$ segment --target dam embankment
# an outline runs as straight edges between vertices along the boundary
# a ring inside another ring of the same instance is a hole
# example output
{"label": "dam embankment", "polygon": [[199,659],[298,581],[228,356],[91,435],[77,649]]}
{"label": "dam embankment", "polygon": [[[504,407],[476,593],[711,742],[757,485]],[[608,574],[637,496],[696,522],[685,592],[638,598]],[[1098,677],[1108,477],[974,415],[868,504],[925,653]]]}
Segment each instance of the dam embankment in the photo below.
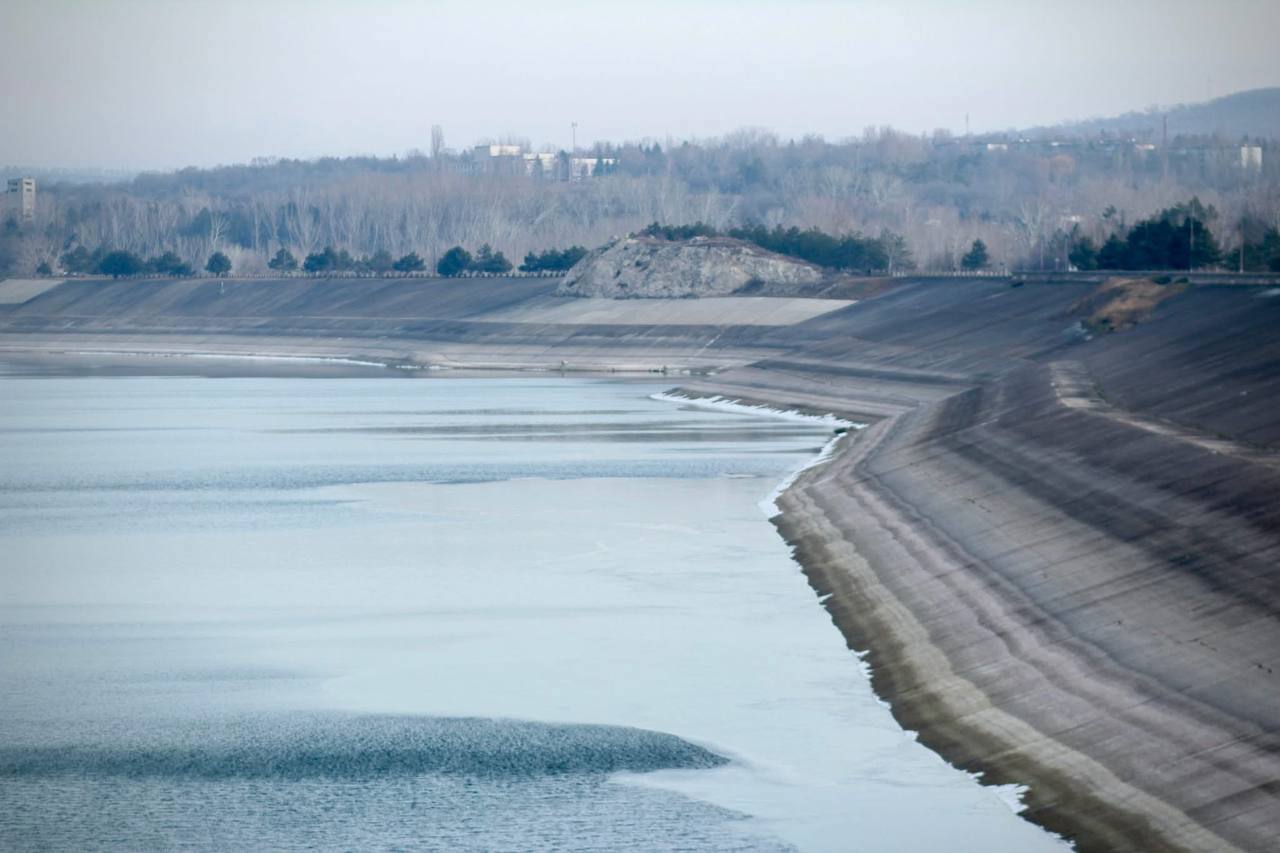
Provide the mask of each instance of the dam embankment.
{"label": "dam embankment", "polygon": [[1029,782],[1028,816],[1091,850],[1264,850],[1280,832],[1280,704],[1280,571],[1280,472],[1273,452],[1278,414],[1266,396],[1276,380],[1278,301],[1261,290],[1190,291],[1170,300],[1136,329],[1089,340],[1070,320],[1076,295],[1066,291],[1028,295],[980,284],[900,290],[846,316],[843,333],[812,349],[690,385],[687,390],[830,409],[873,424],[843,446],[832,464],[808,472],[782,497],[779,526],[852,647],[867,651],[877,690],[891,701],[900,720],[950,759],[995,781]]}
{"label": "dam embankment", "polygon": [[716,311],[707,312],[708,300],[596,300],[553,297],[556,279],[516,278],[478,279],[357,279],[68,281],[19,303],[0,304],[0,345],[14,349],[45,350],[71,347],[119,352],[148,351],[354,356],[387,362],[452,367],[596,370],[705,370],[746,363],[789,347],[787,334],[805,320],[852,304],[849,300],[742,298],[715,300]]}
{"label": "dam embankment", "polygon": [[1095,335],[1079,308],[1096,283],[1011,284],[1000,280],[901,281],[873,299],[788,315],[789,323],[758,322],[776,303],[724,303],[721,323],[675,311],[658,324],[628,313],[627,300],[576,324],[573,313],[546,314],[552,282],[518,279],[453,282],[245,282],[71,282],[0,310],[0,350],[147,350],[322,354],[451,366],[689,370],[716,374],[681,378],[682,391],[838,414],[870,425],[841,442],[830,464],[806,471],[780,500],[776,522],[852,648],[865,652],[878,689],[902,723],[953,762],[995,781],[1027,784],[1028,817],[1075,840],[1083,850],[1266,850],[1280,834],[1280,471],[1275,451],[1280,438],[1280,296],[1262,287],[1187,288],[1158,303],[1133,329]]}

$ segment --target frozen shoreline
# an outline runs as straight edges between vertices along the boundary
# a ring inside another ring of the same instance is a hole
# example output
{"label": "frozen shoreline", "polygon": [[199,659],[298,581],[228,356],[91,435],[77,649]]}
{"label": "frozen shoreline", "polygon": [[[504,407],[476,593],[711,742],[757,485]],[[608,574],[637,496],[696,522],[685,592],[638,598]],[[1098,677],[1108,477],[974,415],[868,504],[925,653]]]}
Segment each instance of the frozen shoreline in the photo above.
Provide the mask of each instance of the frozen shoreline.
{"label": "frozen shoreline", "polygon": [[866,424],[843,419],[833,414],[814,414],[760,404],[752,404],[721,396],[700,397],[672,391],[650,394],[650,399],[692,406],[703,409],[813,423],[831,427],[835,433],[815,456],[797,466],[782,479],[758,505],[769,520],[783,512],[777,501],[805,471],[823,464],[831,459],[839,443],[850,431],[865,428]]}
{"label": "frozen shoreline", "polygon": [[[805,472],[831,462],[841,442],[853,431],[865,429],[867,424],[842,418],[832,413],[816,414],[756,403],[749,403],[719,395],[699,396],[683,392],[668,391],[651,394],[650,399],[731,413],[764,416],[822,424],[837,431],[814,456],[799,465],[785,476],[758,505],[770,521],[784,513],[779,501]],[[1028,806],[1023,799],[1029,788],[1024,784],[989,784],[984,782],[981,772],[966,772],[968,776],[991,791],[1015,814],[1022,814]],[[863,673],[870,682],[872,671],[866,659],[868,650],[851,650]],[[886,710],[893,706],[873,690],[876,699]],[[917,732],[903,728],[904,734],[913,740],[917,739]],[[802,572],[805,568],[793,554],[792,560]]]}
{"label": "frozen shoreline", "polygon": [[[866,424],[843,418],[829,412],[807,411],[710,393],[703,395],[679,389],[649,394],[652,400],[722,412],[803,422],[845,431],[830,437],[819,451],[786,474],[757,505],[766,518],[778,524],[784,511],[779,501],[804,474],[832,460],[850,432],[865,428]],[[157,348],[121,350],[71,349],[42,355],[59,360],[74,360],[93,357],[113,358],[136,362],[144,373],[147,365],[170,359],[176,362],[208,360],[230,364],[260,365],[271,370],[268,375],[286,377],[316,375],[306,372],[308,368],[375,368],[389,377],[406,368],[409,373],[430,369],[446,374],[466,372],[441,367],[430,368],[420,365],[398,365],[392,362],[329,355],[282,355],[247,352],[237,353],[216,353]],[[1025,785],[985,785],[1015,814],[1026,808],[1021,798]],[[865,650],[854,651],[855,663],[864,674],[870,673]],[[546,374],[542,369],[527,366],[517,372],[527,374]],[[916,740],[916,732],[903,727],[904,736]],[[874,700],[887,708],[892,705],[876,694]],[[803,563],[793,556],[793,560],[802,571],[806,571]],[[967,773],[974,779],[981,782],[981,773]],[[824,602],[828,596],[819,594],[819,601]],[[615,377],[624,380],[626,374]]]}

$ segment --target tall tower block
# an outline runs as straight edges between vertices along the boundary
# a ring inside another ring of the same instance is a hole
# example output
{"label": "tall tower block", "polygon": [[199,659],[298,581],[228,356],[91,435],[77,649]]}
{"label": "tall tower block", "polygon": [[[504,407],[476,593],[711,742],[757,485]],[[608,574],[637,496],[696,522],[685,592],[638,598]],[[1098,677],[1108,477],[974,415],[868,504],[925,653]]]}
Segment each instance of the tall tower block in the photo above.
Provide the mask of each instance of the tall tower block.
{"label": "tall tower block", "polygon": [[19,196],[19,206],[22,219],[27,220],[32,219],[35,213],[36,183],[34,178],[25,177],[8,179],[7,192]]}

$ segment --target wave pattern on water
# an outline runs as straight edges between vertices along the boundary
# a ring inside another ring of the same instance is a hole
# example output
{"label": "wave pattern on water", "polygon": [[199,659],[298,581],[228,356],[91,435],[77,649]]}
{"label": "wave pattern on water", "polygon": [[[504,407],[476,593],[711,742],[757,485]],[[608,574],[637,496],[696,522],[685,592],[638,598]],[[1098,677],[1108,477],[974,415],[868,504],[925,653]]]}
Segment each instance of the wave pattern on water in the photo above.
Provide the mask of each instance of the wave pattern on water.
{"label": "wave pattern on water", "polygon": [[152,726],[145,732],[112,731],[104,744],[79,742],[0,747],[0,778],[78,774],[137,778],[157,776],[200,779],[265,778],[296,779],[318,777],[345,779],[428,773],[497,778],[709,768],[726,764],[727,759],[672,735],[635,728],[486,719],[324,715],[304,715],[287,717],[255,716]]}
{"label": "wave pattern on water", "polygon": [[498,719],[275,713],[137,722],[48,727],[37,720],[8,721],[0,761],[0,850],[192,850],[530,851],[628,851],[632,850],[785,851],[790,847],[767,835],[746,815],[664,790],[612,781],[614,772],[708,768],[726,764],[726,759],[672,735],[626,727],[540,723]]}

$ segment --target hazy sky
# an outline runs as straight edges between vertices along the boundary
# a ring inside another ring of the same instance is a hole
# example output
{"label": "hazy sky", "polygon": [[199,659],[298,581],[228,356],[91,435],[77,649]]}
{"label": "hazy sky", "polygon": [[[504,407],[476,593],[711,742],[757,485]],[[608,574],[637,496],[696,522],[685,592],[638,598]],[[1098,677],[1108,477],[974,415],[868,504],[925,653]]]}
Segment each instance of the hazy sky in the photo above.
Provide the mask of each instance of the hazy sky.
{"label": "hazy sky", "polygon": [[869,124],[889,124],[916,132],[942,126],[961,131],[968,112],[975,131],[1047,123],[1205,98],[1280,82],[1280,0],[1137,0],[799,1],[653,0],[632,3],[482,0],[463,2],[276,0],[202,2],[125,0],[0,0],[0,164],[158,168],[248,161],[255,156],[386,155],[429,146],[430,126],[441,124],[451,148],[506,134],[567,148],[574,120],[580,145],[600,140],[708,137],[746,126],[771,128],[785,137],[816,133],[835,139],[858,134]]}

